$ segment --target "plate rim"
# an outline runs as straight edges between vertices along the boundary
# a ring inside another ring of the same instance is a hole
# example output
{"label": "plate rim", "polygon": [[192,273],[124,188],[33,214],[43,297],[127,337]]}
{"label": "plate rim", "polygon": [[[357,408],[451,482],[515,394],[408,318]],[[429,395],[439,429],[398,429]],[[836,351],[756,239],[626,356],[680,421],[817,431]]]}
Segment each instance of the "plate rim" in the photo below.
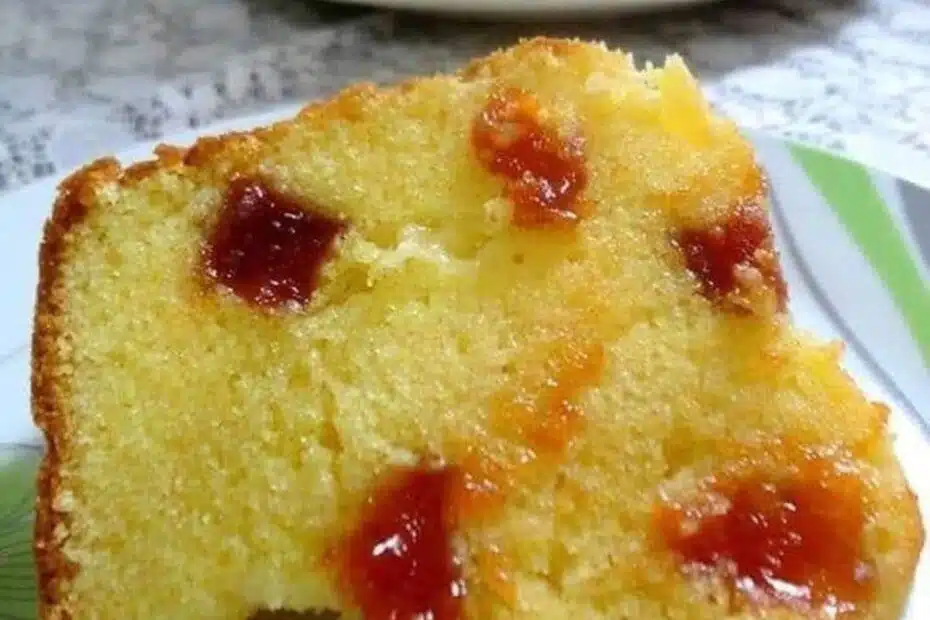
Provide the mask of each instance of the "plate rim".
{"label": "plate rim", "polygon": [[469,16],[539,18],[544,19],[569,15],[579,15],[603,13],[622,14],[638,14],[671,10],[720,2],[724,0],[572,0],[570,7],[563,0],[476,0],[463,4],[452,3],[442,0],[328,0],[337,4],[392,10],[403,10],[421,12],[428,12],[440,15],[464,15]]}

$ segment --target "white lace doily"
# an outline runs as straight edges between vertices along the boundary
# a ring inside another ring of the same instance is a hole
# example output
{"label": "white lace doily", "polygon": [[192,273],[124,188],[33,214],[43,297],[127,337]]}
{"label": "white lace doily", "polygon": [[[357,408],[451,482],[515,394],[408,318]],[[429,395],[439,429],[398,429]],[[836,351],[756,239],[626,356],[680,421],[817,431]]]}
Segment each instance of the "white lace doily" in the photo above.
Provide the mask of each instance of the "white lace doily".
{"label": "white lace doily", "polygon": [[127,146],[279,103],[313,99],[355,79],[388,80],[402,75],[449,68],[472,56],[532,34],[559,34],[598,38],[634,51],[641,60],[660,60],[667,52],[681,51],[703,82],[713,103],[744,125],[761,128],[874,160],[878,148],[901,161],[930,156],[930,3],[919,0],[736,0],[695,10],[636,17],[601,18],[595,23],[492,24],[350,9],[307,0],[84,0],[0,0],[0,192]]}

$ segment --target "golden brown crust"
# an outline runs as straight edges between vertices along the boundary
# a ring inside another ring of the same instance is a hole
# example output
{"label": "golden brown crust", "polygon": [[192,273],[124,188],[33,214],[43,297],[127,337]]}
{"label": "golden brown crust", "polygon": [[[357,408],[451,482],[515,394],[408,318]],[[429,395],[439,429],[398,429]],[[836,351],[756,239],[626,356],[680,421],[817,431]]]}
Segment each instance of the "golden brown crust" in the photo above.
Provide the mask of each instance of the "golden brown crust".
{"label": "golden brown crust", "polygon": [[522,39],[518,45],[505,51],[498,51],[484,58],[474,60],[463,67],[457,73],[461,78],[469,80],[485,76],[497,76],[509,63],[508,58],[525,58],[548,54],[554,57],[564,58],[584,49],[589,49],[591,43],[583,44],[579,39],[562,39],[546,37],[535,37],[527,39]]}
{"label": "golden brown crust", "polygon": [[46,224],[39,256],[39,279],[32,345],[32,409],[35,422],[45,435],[46,451],[39,471],[34,546],[38,575],[40,617],[68,619],[70,615],[61,606],[62,586],[72,578],[76,568],[62,554],[63,537],[68,527],[67,519],[55,508],[55,499],[61,486],[62,468],[70,449],[70,417],[67,381],[63,381],[65,364],[60,320],[65,299],[60,286],[61,266],[67,251],[69,233],[84,217],[91,202],[95,185],[118,176],[119,164],[113,159],[102,159],[75,173],[61,184],[52,216]]}

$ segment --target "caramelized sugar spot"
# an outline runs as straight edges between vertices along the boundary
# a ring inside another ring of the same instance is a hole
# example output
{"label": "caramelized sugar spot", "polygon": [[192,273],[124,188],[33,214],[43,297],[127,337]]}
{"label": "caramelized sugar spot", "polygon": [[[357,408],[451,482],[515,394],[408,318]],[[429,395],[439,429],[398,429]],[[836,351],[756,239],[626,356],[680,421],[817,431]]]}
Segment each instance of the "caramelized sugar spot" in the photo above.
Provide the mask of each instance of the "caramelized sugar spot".
{"label": "caramelized sugar spot", "polygon": [[[453,538],[458,525],[495,514],[504,504],[508,493],[519,481],[521,475],[537,461],[537,454],[560,458],[580,426],[581,410],[576,401],[581,392],[598,380],[604,361],[603,346],[578,346],[573,343],[559,347],[548,360],[541,385],[521,386],[521,395],[530,399],[510,401],[510,410],[497,410],[498,421],[525,444],[532,458],[510,461],[490,455],[482,445],[472,443],[451,451],[456,464],[439,467],[422,466],[395,470],[389,474],[368,498],[357,525],[330,554],[347,597],[359,606],[367,620],[429,618],[444,620],[460,618],[466,589],[461,558],[456,555]],[[497,548],[475,549],[476,577],[501,599],[512,602],[516,595],[506,559]]]}
{"label": "caramelized sugar spot", "polygon": [[210,280],[228,289],[245,301],[260,307],[302,306],[308,303],[315,288],[318,277],[335,241],[345,231],[346,223],[322,214],[311,204],[302,204],[257,180],[240,178],[233,181],[227,191],[219,218],[202,249],[203,271]]}
{"label": "caramelized sugar spot", "polygon": [[[699,279],[702,294],[709,299],[720,302],[733,301],[734,296],[744,298],[751,295],[748,289],[766,287],[774,292],[777,310],[784,311],[787,300],[787,288],[775,253],[772,230],[764,209],[756,202],[741,205],[722,222],[703,228],[687,228],[679,232],[676,242],[685,259],[687,268]],[[728,308],[738,311],[751,310],[744,305],[727,303]]]}
{"label": "caramelized sugar spot", "polygon": [[[467,446],[458,461],[461,475],[457,491],[456,512],[461,520],[472,520],[493,516],[503,507],[510,491],[522,484],[531,483],[539,468],[555,465],[565,454],[568,447],[583,427],[583,411],[577,400],[581,393],[599,380],[604,364],[605,354],[602,345],[580,345],[574,342],[560,342],[551,352],[546,361],[545,372],[516,386],[515,390],[497,396],[492,403],[492,422],[498,430],[522,446],[517,455],[490,455],[480,443]],[[498,598],[507,604],[516,602],[516,586],[510,574],[511,568],[507,557],[496,547],[473,550],[477,571],[474,576]]]}
{"label": "caramelized sugar spot", "polygon": [[605,355],[602,345],[582,345],[572,342],[562,342],[554,347],[546,361],[544,374],[521,378],[519,383],[492,399],[492,426],[504,436],[513,439],[519,448],[516,455],[491,455],[480,442],[454,447],[451,451],[462,477],[455,500],[457,513],[464,519],[481,518],[493,513],[502,505],[508,492],[528,474],[532,474],[534,465],[543,456],[548,464],[562,457],[567,448],[583,427],[583,411],[577,400],[581,393],[599,380],[603,368]]}
{"label": "caramelized sugar spot", "polygon": [[479,447],[469,445],[460,465],[461,479],[457,490],[456,509],[461,518],[477,519],[493,513],[503,505],[507,493],[514,485],[514,467],[495,458]]}
{"label": "caramelized sugar spot", "polygon": [[342,585],[348,598],[360,608],[365,620],[418,620],[424,618],[439,620],[455,620],[462,617],[462,601],[465,591],[461,562],[453,547],[453,534],[457,519],[454,508],[455,491],[463,476],[456,467],[430,467],[425,465],[396,471],[368,498],[358,524],[335,550],[334,556]]}
{"label": "caramelized sugar spot", "polygon": [[478,577],[498,599],[511,606],[516,602],[517,593],[516,586],[512,577],[512,567],[510,559],[496,545],[491,545],[478,551],[476,555],[476,561]]}
{"label": "caramelized sugar spot", "polygon": [[797,470],[783,479],[754,470],[728,474],[705,481],[702,495],[685,504],[663,501],[656,510],[656,526],[665,542],[687,569],[709,572],[723,576],[739,599],[757,604],[781,604],[806,611],[822,612],[831,617],[854,614],[871,595],[875,585],[873,567],[864,556],[863,533],[866,520],[863,503],[863,482],[850,467],[823,457],[808,457],[798,463],[791,463]]}
{"label": "caramelized sugar spot", "polygon": [[603,345],[580,345],[571,341],[559,345],[552,353],[547,361],[546,372],[540,384],[519,385],[515,394],[503,395],[499,399],[494,413],[496,426],[507,432],[515,433],[536,456],[558,457],[562,455],[583,426],[583,411],[577,400],[584,391],[598,382],[603,368],[605,356]]}
{"label": "caramelized sugar spot", "polygon": [[520,228],[543,228],[576,225],[583,215],[580,197],[587,183],[583,138],[579,136],[561,137],[555,128],[544,125],[540,119],[539,105],[533,96],[523,90],[511,89],[492,95],[481,113],[473,123],[471,138],[473,147],[479,160],[487,170],[506,179],[506,194],[514,206],[512,222]]}

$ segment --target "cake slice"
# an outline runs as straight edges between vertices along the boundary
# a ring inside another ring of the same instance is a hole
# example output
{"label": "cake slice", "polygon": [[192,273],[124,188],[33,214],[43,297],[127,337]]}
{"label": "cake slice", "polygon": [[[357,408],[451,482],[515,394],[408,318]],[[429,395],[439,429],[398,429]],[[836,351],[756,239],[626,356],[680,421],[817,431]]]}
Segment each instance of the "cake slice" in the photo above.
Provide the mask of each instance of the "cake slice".
{"label": "cake slice", "polygon": [[44,620],[244,619],[263,610],[323,611],[372,620],[900,618],[924,537],[920,516],[889,442],[886,406],[869,402],[840,367],[841,346],[817,341],[791,327],[767,210],[765,181],[748,143],[731,123],[714,115],[679,58],[639,71],[625,54],[576,41],[537,39],[474,62],[456,74],[418,79],[390,88],[356,86],[271,127],[199,140],[191,149],[160,147],[154,160],[124,168],[110,158],[93,163],[63,182],[43,240],[33,353],[33,413],[49,444],[41,472],[35,544]]}

